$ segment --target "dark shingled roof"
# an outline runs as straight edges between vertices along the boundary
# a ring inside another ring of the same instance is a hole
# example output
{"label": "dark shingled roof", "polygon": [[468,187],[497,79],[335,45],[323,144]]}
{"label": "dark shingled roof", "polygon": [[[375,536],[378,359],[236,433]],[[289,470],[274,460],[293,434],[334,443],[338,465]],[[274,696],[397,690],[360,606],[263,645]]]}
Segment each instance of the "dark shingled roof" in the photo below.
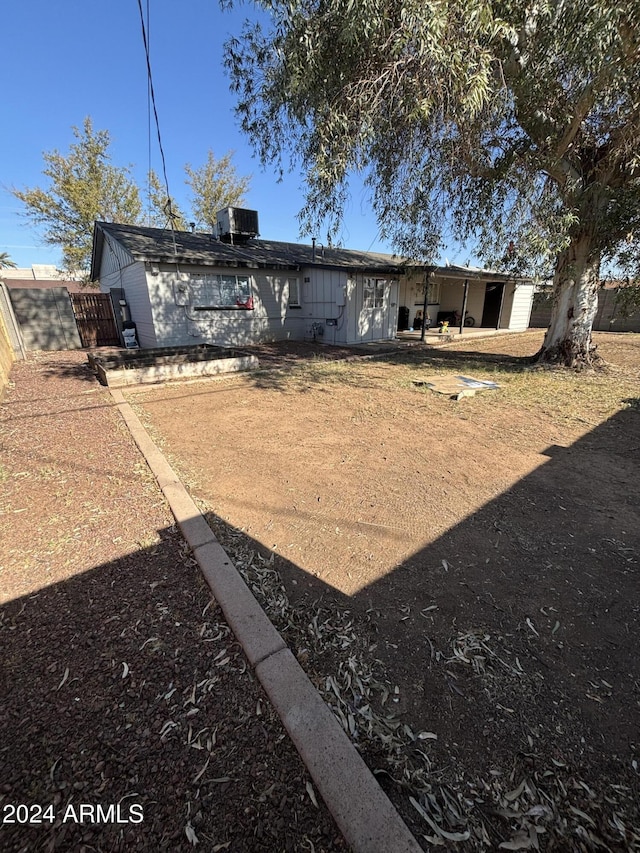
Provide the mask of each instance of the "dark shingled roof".
{"label": "dark shingled roof", "polygon": [[406,262],[394,255],[318,246],[314,250],[311,245],[255,239],[233,245],[217,240],[207,233],[176,231],[173,236],[170,230],[100,222],[95,223],[91,279],[96,280],[99,276],[101,257],[105,242],[110,236],[125,248],[135,260],[159,263],[179,263],[196,265],[280,269],[298,269],[302,267],[345,268],[363,272],[393,274],[402,271]]}

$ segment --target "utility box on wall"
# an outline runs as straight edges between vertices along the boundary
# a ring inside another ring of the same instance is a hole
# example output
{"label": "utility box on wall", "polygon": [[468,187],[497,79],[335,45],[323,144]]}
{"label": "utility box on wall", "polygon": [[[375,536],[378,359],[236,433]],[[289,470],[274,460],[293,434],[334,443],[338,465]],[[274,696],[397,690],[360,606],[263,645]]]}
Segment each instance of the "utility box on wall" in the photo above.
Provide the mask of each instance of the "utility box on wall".
{"label": "utility box on wall", "polygon": [[346,304],[347,290],[346,285],[336,285],[336,306],[340,307],[344,307]]}

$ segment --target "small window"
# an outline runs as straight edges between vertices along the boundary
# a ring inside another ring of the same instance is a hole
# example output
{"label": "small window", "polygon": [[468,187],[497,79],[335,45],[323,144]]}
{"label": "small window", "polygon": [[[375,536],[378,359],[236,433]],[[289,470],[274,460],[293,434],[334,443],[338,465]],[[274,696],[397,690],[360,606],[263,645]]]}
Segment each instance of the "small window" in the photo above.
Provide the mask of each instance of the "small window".
{"label": "small window", "polygon": [[301,307],[299,279],[297,278],[287,278],[288,288],[288,306],[297,308]]}
{"label": "small window", "polygon": [[386,279],[370,279],[368,278],[364,280],[363,301],[363,308],[367,309],[380,308],[384,307],[384,298]]}
{"label": "small window", "polygon": [[[438,304],[440,301],[440,283],[428,282],[427,299],[428,304]],[[416,306],[424,306],[424,286],[418,286],[418,292],[416,292],[414,304]]]}
{"label": "small window", "polygon": [[363,300],[363,308],[368,309],[372,309],[374,306],[374,281],[371,279],[364,279]]}
{"label": "small window", "polygon": [[428,286],[428,292],[427,296],[428,300],[428,304],[438,304],[440,301],[440,282],[430,282]]}

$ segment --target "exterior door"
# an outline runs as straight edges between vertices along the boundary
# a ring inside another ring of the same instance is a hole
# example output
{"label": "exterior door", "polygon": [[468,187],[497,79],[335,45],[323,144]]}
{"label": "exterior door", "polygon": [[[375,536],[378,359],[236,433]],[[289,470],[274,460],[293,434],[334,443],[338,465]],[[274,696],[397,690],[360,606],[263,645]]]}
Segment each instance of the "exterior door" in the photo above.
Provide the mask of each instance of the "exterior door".
{"label": "exterior door", "polygon": [[387,316],[387,326],[385,338],[389,339],[393,339],[397,328],[398,320],[399,282],[395,281],[390,281],[389,286]]}
{"label": "exterior door", "polygon": [[497,328],[498,324],[504,288],[504,283],[487,283],[486,288],[485,297],[481,325],[484,328]]}
{"label": "exterior door", "polygon": [[381,278],[366,277],[357,285],[362,288],[362,295],[357,338],[361,341],[383,340],[394,336],[397,306],[397,283]]}

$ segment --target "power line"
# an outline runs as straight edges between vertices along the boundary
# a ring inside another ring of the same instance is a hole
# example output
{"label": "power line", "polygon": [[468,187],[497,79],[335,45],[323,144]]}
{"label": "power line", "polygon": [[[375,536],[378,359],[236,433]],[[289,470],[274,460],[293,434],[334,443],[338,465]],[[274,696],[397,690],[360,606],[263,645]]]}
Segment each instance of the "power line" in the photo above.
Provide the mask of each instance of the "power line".
{"label": "power line", "polygon": [[153,83],[148,40],[147,35],[142,4],[142,0],[138,0],[138,5],[146,60],[148,80],[148,92],[150,93],[153,110],[162,165],[163,174],[167,198],[165,209],[169,220],[174,241],[174,251],[175,249],[175,234],[174,221],[175,215],[171,209],[171,199],[166,167],[166,163],[162,141]]}
{"label": "power line", "polygon": [[[150,84],[148,81],[147,92],[147,124],[148,146],[148,161],[147,184],[147,224],[151,226],[151,179],[152,157],[151,134],[151,97]],[[147,37],[150,46],[150,0],[146,1],[146,15]]]}

